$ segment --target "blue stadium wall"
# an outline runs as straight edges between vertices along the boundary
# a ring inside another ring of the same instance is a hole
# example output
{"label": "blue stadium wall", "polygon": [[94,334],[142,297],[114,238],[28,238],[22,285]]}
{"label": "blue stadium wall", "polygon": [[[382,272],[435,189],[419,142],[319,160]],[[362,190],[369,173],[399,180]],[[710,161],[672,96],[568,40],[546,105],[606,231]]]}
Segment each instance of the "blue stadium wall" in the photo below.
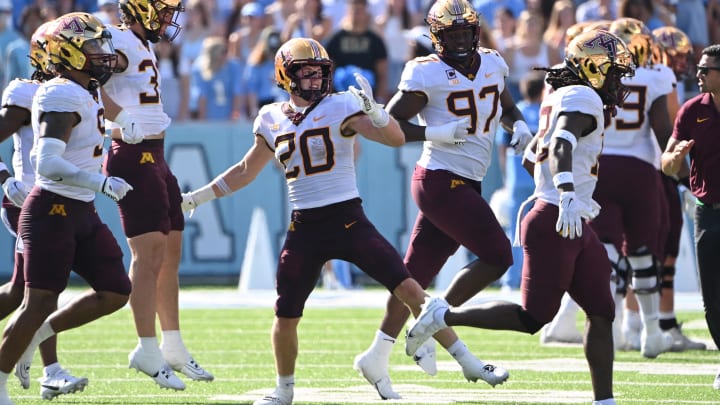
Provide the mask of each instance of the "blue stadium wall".
{"label": "blue stadium wall", "polygon": [[[230,196],[201,206],[191,218],[187,218],[180,273],[184,277],[238,277],[242,265],[252,213],[255,207],[262,207],[265,211],[275,254],[278,252],[287,227],[289,215],[283,171],[273,163],[269,163],[252,184]],[[421,143],[406,145],[400,148],[393,148],[363,140],[357,164],[358,185],[366,213],[380,231],[400,252],[404,252],[417,209],[409,193],[410,176],[421,151]],[[194,189],[204,184],[242,158],[253,142],[251,123],[244,122],[218,124],[198,123],[174,124],[169,128],[166,143],[166,157],[183,190]],[[125,265],[129,265],[130,254],[121,228],[115,203],[99,194],[95,203],[100,216],[111,228],[124,252]],[[0,275],[8,277],[12,271],[14,241],[7,232],[0,232]],[[487,198],[500,184],[500,173],[494,168],[482,186]],[[0,145],[0,152],[5,162],[10,162],[12,143],[8,141]]]}

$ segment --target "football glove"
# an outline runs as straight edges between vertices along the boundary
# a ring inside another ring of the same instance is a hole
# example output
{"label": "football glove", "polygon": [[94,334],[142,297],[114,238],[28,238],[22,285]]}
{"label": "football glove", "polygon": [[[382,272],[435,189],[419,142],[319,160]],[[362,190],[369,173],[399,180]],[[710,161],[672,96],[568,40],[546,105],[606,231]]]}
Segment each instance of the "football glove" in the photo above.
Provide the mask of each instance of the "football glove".
{"label": "football glove", "polygon": [[526,121],[518,120],[513,125],[513,133],[512,137],[510,141],[510,146],[514,148],[516,154],[523,154],[525,149],[532,139],[533,135],[525,122]]}
{"label": "football glove", "polygon": [[118,201],[125,197],[125,195],[134,188],[123,179],[119,177],[110,177],[106,177],[103,183],[101,188],[101,192],[105,195],[117,202]]}
{"label": "football glove", "polygon": [[5,195],[14,205],[18,207],[22,207],[24,201],[29,194],[30,188],[22,182],[13,177],[8,177],[2,185],[2,188]]}
{"label": "football glove", "polygon": [[139,124],[135,122],[133,115],[125,110],[121,110],[119,114],[115,117],[114,122],[121,126],[121,137],[124,142],[130,144],[136,144],[142,142],[144,138],[143,132]]}
{"label": "football glove", "polygon": [[460,119],[451,121],[443,125],[431,126],[427,126],[425,130],[425,136],[426,140],[434,142],[453,144],[457,145],[465,143],[470,125],[470,118],[466,116]]}
{"label": "football glove", "polygon": [[348,89],[349,92],[354,95],[362,111],[371,119],[373,126],[378,128],[382,128],[388,125],[390,119],[388,112],[374,101],[372,89],[366,78],[361,74],[356,72],[354,75],[356,81],[360,87],[360,90],[351,85]]}
{"label": "football glove", "polygon": [[559,214],[556,226],[556,230],[562,237],[571,239],[582,236],[583,214],[587,215],[588,210],[582,208],[579,200],[578,200],[574,191],[565,191],[560,194],[559,210]]}

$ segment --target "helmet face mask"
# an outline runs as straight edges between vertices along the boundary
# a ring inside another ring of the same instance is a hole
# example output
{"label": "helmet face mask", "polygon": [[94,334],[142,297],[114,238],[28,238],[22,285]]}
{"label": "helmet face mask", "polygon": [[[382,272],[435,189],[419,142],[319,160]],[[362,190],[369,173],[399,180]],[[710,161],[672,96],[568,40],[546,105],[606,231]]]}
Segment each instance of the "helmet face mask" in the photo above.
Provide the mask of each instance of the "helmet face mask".
{"label": "helmet face mask", "polygon": [[120,6],[124,13],[130,16],[145,29],[146,37],[150,42],[157,43],[162,35],[170,41],[176,38],[182,28],[177,21],[180,13],[185,10],[180,0],[120,0]]}
{"label": "helmet face mask", "polygon": [[466,0],[437,0],[430,9],[425,21],[430,27],[430,37],[436,51],[440,56],[461,62],[467,62],[473,57],[477,50],[480,30],[478,16],[473,6]]}
{"label": "helmet face mask", "polygon": [[606,31],[587,31],[576,36],[567,48],[565,63],[572,72],[587,85],[593,88],[601,97],[604,103],[609,106],[621,105],[627,95],[627,88],[620,82],[623,77],[633,76],[635,67],[634,59],[624,42],[616,36]]}
{"label": "helmet face mask", "polygon": [[[278,50],[275,57],[275,76],[278,87],[309,102],[318,101],[332,91],[333,63],[320,43],[312,39],[304,38],[294,38],[282,45]],[[316,78],[317,74],[313,74],[308,77],[303,77],[303,69],[307,66],[316,66],[320,68],[322,82],[319,89],[302,89],[301,80]]]}
{"label": "helmet face mask", "polygon": [[111,72],[115,69],[117,62],[117,56],[114,51],[111,40],[111,35],[97,18],[87,13],[78,12],[67,14],[58,18],[51,37],[48,42],[48,52],[51,63],[57,67],[59,66],[67,70],[85,72],[95,79]]}
{"label": "helmet face mask", "polygon": [[683,80],[689,76],[692,63],[693,48],[689,37],[682,31],[675,27],[666,26],[653,30],[653,34],[655,38],[655,51],[654,58],[657,63],[661,63],[671,68],[675,74],[677,78]]}

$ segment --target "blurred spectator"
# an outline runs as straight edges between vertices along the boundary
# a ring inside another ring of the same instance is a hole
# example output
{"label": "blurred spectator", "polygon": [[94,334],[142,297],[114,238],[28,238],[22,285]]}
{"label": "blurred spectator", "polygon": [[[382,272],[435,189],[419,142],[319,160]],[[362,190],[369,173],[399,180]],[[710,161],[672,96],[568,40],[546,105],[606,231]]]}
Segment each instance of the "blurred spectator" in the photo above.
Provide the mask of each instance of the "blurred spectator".
{"label": "blurred spectator", "polygon": [[[697,63],[702,55],[702,50],[710,44],[709,35],[709,29],[708,24],[702,23],[708,21],[707,12],[703,0],[678,0],[676,14],[676,27],[686,33],[693,45],[694,53]],[[690,80],[695,80],[695,77]]]}
{"label": "blurred spectator", "polygon": [[98,10],[93,14],[101,21],[106,25],[116,25],[120,24],[119,11],[118,0],[98,0],[97,3]]}
{"label": "blurred spectator", "polygon": [[434,52],[433,44],[429,36],[429,29],[428,24],[422,23],[415,26],[406,33],[410,46],[409,58],[412,59],[414,58],[428,55]]}
{"label": "blurred spectator", "polygon": [[615,0],[588,0],[577,7],[576,16],[576,21],[581,22],[601,20],[615,20],[618,14]]}
{"label": "blurred spectator", "polygon": [[382,38],[370,29],[371,17],[367,8],[367,0],[349,0],[349,5],[340,30],[333,34],[329,39],[326,48],[329,55],[334,62],[337,70],[349,65],[353,65],[373,72],[375,77],[375,84],[373,89],[375,98],[381,102],[388,100],[389,95],[387,83],[387,75],[388,67],[386,46]]}
{"label": "blurred spectator", "polygon": [[647,27],[651,30],[661,27],[674,25],[674,17],[666,8],[661,5],[656,6],[652,0],[620,0],[618,13],[618,17],[625,17],[634,18],[644,22]]}
{"label": "blurred spectator", "polygon": [[497,50],[497,44],[488,23],[482,15],[478,15],[479,25],[479,43],[481,47],[493,49]]}
{"label": "blurred spectator", "polygon": [[406,32],[413,27],[419,24],[422,19],[418,13],[414,14],[409,10],[407,0],[388,0],[386,10],[376,18],[376,23],[378,30],[383,36],[387,49],[388,55],[388,72],[387,89],[389,94],[395,93],[405,64],[408,60],[410,55],[410,42],[407,38]]}
{"label": "blurred spectator", "polygon": [[344,17],[345,16],[348,3],[347,0],[322,0],[323,8],[325,15],[329,17],[332,21],[332,25],[331,32],[335,32],[341,28],[341,24]]}
{"label": "blurred spectator", "polygon": [[575,24],[575,8],[574,3],[570,0],[559,0],[554,3],[550,16],[549,22],[543,36],[543,42],[548,45],[549,51],[548,58],[551,65],[556,65],[564,60],[566,29]]}
{"label": "blurred spectator", "polygon": [[36,5],[29,5],[24,8],[20,18],[20,22],[22,27],[21,36],[8,44],[4,54],[3,63],[5,64],[6,80],[9,81],[16,78],[30,79],[32,70],[28,57],[30,53],[30,39],[35,30],[44,22],[44,15],[41,8]]}
{"label": "blurred spectator", "polygon": [[707,3],[706,14],[707,12],[707,25],[709,29],[709,43],[716,44],[720,43],[720,0],[708,0]]}
{"label": "blurred spectator", "polygon": [[241,15],[240,28],[229,35],[229,56],[243,62],[247,60],[248,56],[259,40],[261,32],[265,26],[265,13],[261,5],[256,2],[249,2],[244,5],[241,10]]}
{"label": "blurred spectator", "polygon": [[476,10],[488,20],[488,24],[490,24],[490,29],[494,29],[494,18],[497,8],[505,8],[511,11],[512,16],[518,16],[522,11],[526,10],[526,3],[522,0],[506,0],[502,1],[494,0],[474,0],[472,3]]}
{"label": "blurred spectator", "polygon": [[519,83],[523,76],[529,72],[535,67],[550,67],[548,46],[543,40],[543,28],[542,16],[537,13],[532,13],[526,10],[520,13],[512,46],[506,50],[505,57],[510,69],[510,73],[507,79],[508,88],[516,101],[520,101]]}
{"label": "blurred spectator", "polygon": [[4,60],[0,64],[0,89],[4,89],[9,81],[14,78],[6,78],[6,67],[4,61],[5,56],[8,45],[20,37],[19,33],[12,27],[11,18],[12,5],[10,0],[0,0],[0,60]]}
{"label": "blurred spectator", "polygon": [[238,61],[227,58],[227,49],[224,37],[214,36],[204,39],[201,53],[192,67],[190,91],[191,99],[195,99],[194,105],[198,105],[195,115],[198,120],[229,120],[239,115],[239,99],[242,93],[241,78],[242,73]]}
{"label": "blurred spectator", "polygon": [[244,72],[243,80],[245,84],[244,89],[247,95],[248,113],[248,118],[255,118],[260,107],[274,102],[287,99],[287,93],[278,87],[275,78],[275,72],[274,57],[282,42],[280,38],[280,33],[270,26],[265,28],[262,32],[260,39],[250,54]]}
{"label": "blurred spectator", "polygon": [[174,121],[182,121],[189,119],[189,97],[190,65],[186,59],[181,57],[181,53],[179,45],[170,42],[163,38],[153,46],[157,59],[157,63],[159,74],[161,78],[161,91],[164,110]]}
{"label": "blurred spectator", "polygon": [[319,42],[324,43],[326,38],[330,33],[332,29],[332,19],[324,14],[321,0],[295,0],[295,4],[296,10],[289,17],[281,32],[281,39],[283,43],[292,38],[302,37],[315,39]]}
{"label": "blurred spectator", "polygon": [[291,14],[296,12],[295,0],[274,0],[270,5],[265,8],[265,12],[271,17],[271,23],[277,31],[282,32],[283,29]]}
{"label": "blurred spectator", "polygon": [[504,55],[506,49],[512,44],[516,27],[516,23],[515,18],[511,9],[506,7],[499,7],[495,9],[494,20],[492,27],[492,36],[499,52]]}
{"label": "blurred spectator", "polygon": [[185,19],[180,36],[181,56],[186,60],[189,65],[193,64],[195,59],[199,56],[203,45],[203,40],[211,35],[211,28],[212,22],[210,14],[206,4],[203,0],[190,0],[186,5]]}

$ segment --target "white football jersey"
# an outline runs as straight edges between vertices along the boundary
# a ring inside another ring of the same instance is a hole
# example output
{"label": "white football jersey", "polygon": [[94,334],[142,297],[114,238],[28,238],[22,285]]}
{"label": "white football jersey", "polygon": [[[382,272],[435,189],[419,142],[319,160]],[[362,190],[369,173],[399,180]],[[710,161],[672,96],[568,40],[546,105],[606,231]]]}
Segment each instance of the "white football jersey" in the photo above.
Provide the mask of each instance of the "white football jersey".
{"label": "white football jersey", "polygon": [[[130,29],[114,26],[106,26],[112,35],[112,43],[117,53],[125,55],[128,61],[128,68],[123,73],[114,73],[109,80],[103,87],[110,97],[119,105],[129,112],[134,114],[136,122],[140,124],[146,135],[154,135],[162,133],[170,124],[171,120],[168,115],[164,112],[160,92],[160,76],[156,57],[149,42],[142,42]],[[109,122],[109,128],[119,128],[117,124]]]}
{"label": "white football jersey", "polygon": [[545,97],[542,103],[540,113],[540,120],[536,150],[537,161],[534,170],[534,180],[536,185],[535,194],[537,198],[553,204],[558,205],[560,192],[554,186],[548,159],[552,133],[556,130],[558,118],[562,112],[580,112],[594,117],[597,124],[596,128],[589,134],[578,138],[576,147],[573,153],[573,164],[572,171],[574,179],[576,197],[583,203],[590,206],[597,179],[598,169],[598,158],[603,148],[603,135],[604,125],[603,102],[595,90],[587,86],[576,85],[559,88]]}
{"label": "white football jersey", "polygon": [[[12,158],[13,176],[27,186],[32,187],[35,181],[35,172],[30,160],[30,152],[33,145],[34,139],[32,126],[29,123],[19,128],[17,132],[13,134],[13,153]],[[13,106],[25,109],[30,113],[32,110],[33,97],[41,84],[40,82],[23,79],[15,79],[9,83],[2,96],[2,107]]]}
{"label": "white football jersey", "polygon": [[660,97],[671,93],[676,83],[675,75],[672,70],[663,65],[658,65],[651,67],[643,67],[637,68],[633,77],[621,79],[623,83],[630,91],[622,107],[617,109],[617,114],[605,131],[605,144],[603,150],[603,155],[614,155],[634,157],[654,165],[655,161],[657,140],[650,126],[650,120],[649,113],[651,105]]}
{"label": "white football jersey", "polygon": [[284,113],[282,107],[284,103],[274,103],[263,106],[254,122],[253,132],[263,137],[275,154],[276,160],[284,167],[291,209],[304,209],[320,207],[359,197],[356,179],[354,150],[355,136],[343,136],[340,131],[341,124],[350,116],[361,113],[355,97],[351,93],[343,92],[325,96],[297,127]]}
{"label": "white football jersey", "polygon": [[466,142],[462,145],[457,145],[424,141],[422,154],[418,162],[420,166],[433,170],[444,169],[469,179],[480,181],[484,178],[491,161],[494,138],[502,111],[500,96],[505,87],[505,79],[509,73],[507,64],[497,51],[480,47],[481,64],[476,76],[471,80],[440,59],[436,54],[413,59],[406,64],[398,88],[402,91],[425,93],[429,101],[418,115],[419,125],[433,126],[446,124],[450,121],[470,117],[471,130]]}
{"label": "white football jersey", "polygon": [[[32,124],[35,135],[35,146],[31,152],[31,158],[33,162],[37,162],[37,155],[36,146],[40,131],[39,118],[42,112],[69,112],[76,113],[80,119],[79,123],[73,127],[64,152],[62,158],[84,171],[93,172],[99,172],[103,159],[104,121],[102,101],[99,96],[96,100],[87,89],[72,81],[64,78],[54,78],[41,86],[36,93],[32,109]],[[35,183],[42,188],[66,197],[88,202],[95,199],[95,191],[82,187],[70,186],[37,174]]]}

